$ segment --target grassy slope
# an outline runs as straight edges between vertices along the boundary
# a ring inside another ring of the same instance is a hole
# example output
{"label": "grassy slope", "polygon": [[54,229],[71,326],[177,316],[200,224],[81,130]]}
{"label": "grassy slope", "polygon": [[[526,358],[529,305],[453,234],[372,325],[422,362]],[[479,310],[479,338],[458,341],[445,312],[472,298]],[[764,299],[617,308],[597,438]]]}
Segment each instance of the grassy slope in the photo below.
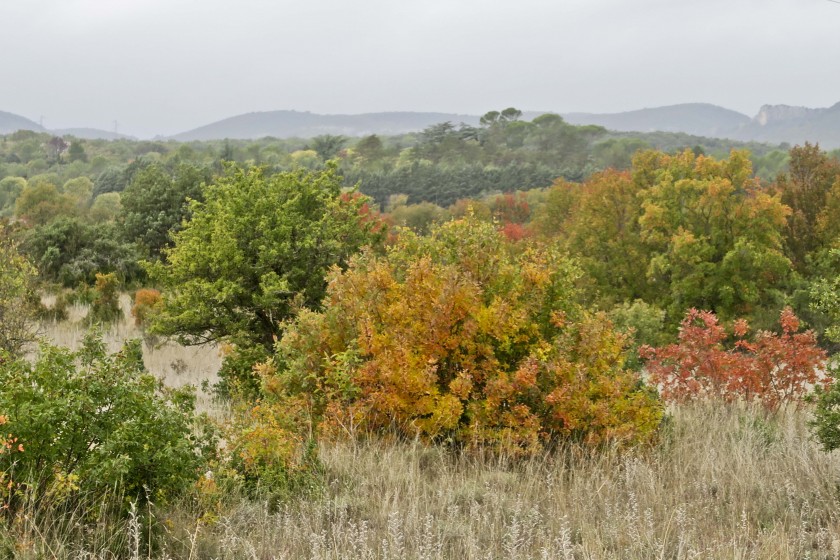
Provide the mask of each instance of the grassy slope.
{"label": "grassy slope", "polygon": [[[166,543],[166,550],[153,552],[152,558],[267,558],[312,559],[415,558],[421,559],[604,558],[836,558],[840,551],[840,527],[837,504],[838,458],[821,452],[808,436],[805,411],[786,411],[773,420],[745,409],[705,406],[677,408],[659,447],[623,455],[609,452],[590,457],[569,450],[516,465],[500,459],[458,458],[420,444],[327,445],[321,451],[326,468],[323,492],[317,496],[284,503],[254,503],[228,496],[217,515],[200,520],[193,506],[184,505],[154,511],[156,529]],[[72,530],[50,531],[50,524],[39,528],[30,523],[24,532],[5,536],[49,555],[68,558],[79,556],[84,547]],[[130,523],[121,527],[101,526],[86,537],[91,559],[108,557],[95,543],[104,543],[129,558],[133,553]],[[140,542],[146,539],[145,528],[135,525]]]}
{"label": "grassy slope", "polygon": [[[807,410],[788,410],[768,419],[761,411],[706,404],[675,408],[657,446],[622,454],[610,451],[589,455],[569,448],[519,464],[497,458],[461,457],[419,444],[375,442],[323,445],[320,455],[325,466],[321,493],[294,500],[254,502],[224,492],[216,508],[197,508],[195,502],[161,505],[151,510],[155,537],[165,548],[143,553],[149,530],[140,521],[116,522],[105,517],[83,529],[75,522],[91,514],[84,507],[53,520],[21,515],[15,523],[0,526],[0,543],[10,543],[19,557],[98,558],[242,558],[415,558],[419,559],[538,558],[840,558],[839,457],[821,451],[807,432]],[[147,365],[173,385],[212,378],[218,366],[217,351],[186,349],[171,344],[159,348],[145,346]],[[77,346],[82,336],[83,308],[72,308],[70,322],[46,326],[46,335],[61,345]],[[122,301],[126,317],[105,334],[114,350],[123,338],[140,335],[128,318],[129,301]],[[180,360],[185,370],[171,366]]]}

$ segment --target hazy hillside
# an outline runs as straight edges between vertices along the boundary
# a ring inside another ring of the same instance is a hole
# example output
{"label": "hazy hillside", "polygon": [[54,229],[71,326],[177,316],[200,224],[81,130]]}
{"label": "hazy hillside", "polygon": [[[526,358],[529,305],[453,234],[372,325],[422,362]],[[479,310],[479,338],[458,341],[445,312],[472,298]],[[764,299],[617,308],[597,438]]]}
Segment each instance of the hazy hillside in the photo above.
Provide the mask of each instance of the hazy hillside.
{"label": "hazy hillside", "polygon": [[46,129],[35,122],[22,116],[7,112],[0,111],[0,134],[9,134],[19,130],[29,130],[37,132],[49,132],[54,135],[59,136],[72,136],[82,139],[102,139],[106,140],[127,139],[132,139],[133,137],[104,130],[86,127],[59,129],[50,130]]}
{"label": "hazy hillside", "polygon": [[750,123],[749,117],[740,113],[714,105],[701,103],[692,103],[653,108],[648,108],[627,112],[607,114],[575,113],[563,114],[564,118],[571,124],[593,124],[602,126],[610,130],[648,132],[660,131],[671,132],[682,132],[694,135],[712,137],[726,137],[741,126]]}
{"label": "hazy hillside", "polygon": [[832,149],[840,147],[840,103],[828,108],[811,108],[782,105],[764,105],[752,119],[734,111],[708,104],[685,104],[611,114],[596,114],[574,113],[563,115],[571,124],[597,124],[614,131],[637,132],[652,132],[656,131],[679,132],[708,137],[727,138],[749,142],[802,144],[806,142],[819,143],[823,148]]}
{"label": "hazy hillside", "polygon": [[81,139],[94,140],[98,139],[105,140],[134,139],[134,137],[100,129],[82,127],[80,128],[72,128],[51,130],[50,132],[58,136],[72,136]]}
{"label": "hazy hillside", "polygon": [[38,124],[24,117],[8,112],[0,111],[0,134],[7,134],[12,133],[18,130],[23,130],[44,131],[44,128]]}
{"label": "hazy hillside", "polygon": [[825,149],[834,149],[840,147],[840,102],[831,107],[816,109],[783,105],[766,105],[762,107],[757,116],[746,125],[735,132],[731,137],[738,139],[774,143],[786,142],[792,144],[801,144],[805,142],[818,143]]}
{"label": "hazy hillside", "polygon": [[[567,122],[576,125],[599,125],[613,131],[647,133],[663,132],[680,133],[708,138],[722,138],[749,142],[801,144],[805,142],[817,143],[827,149],[840,148],[840,102],[829,108],[811,108],[782,105],[764,105],[754,118],[732,110],[706,103],[689,103],[617,113],[566,113],[562,115]],[[346,114],[329,115],[290,110],[279,110],[238,115],[172,136],[176,141],[202,141],[228,139],[252,140],[266,137],[285,138],[309,138],[326,134],[356,137],[372,134],[395,135],[421,131],[428,126],[448,121],[457,124],[479,125],[480,115],[433,112],[385,112],[350,115]],[[134,137],[105,130],[84,127],[48,130],[31,120],[12,113],[0,111],[0,135],[23,129],[85,139],[130,139]],[[531,120],[546,111],[527,111],[522,113],[522,120]]]}
{"label": "hazy hillside", "polygon": [[283,110],[284,111],[257,112],[235,116],[173,136],[173,139],[185,141],[229,138],[234,139],[249,139],[269,136],[280,138],[300,137],[304,138],[327,134],[353,136],[372,134],[388,135],[419,131],[431,125],[448,121],[478,125],[479,117],[474,115],[425,112],[390,112],[349,115],[323,115],[315,113]]}

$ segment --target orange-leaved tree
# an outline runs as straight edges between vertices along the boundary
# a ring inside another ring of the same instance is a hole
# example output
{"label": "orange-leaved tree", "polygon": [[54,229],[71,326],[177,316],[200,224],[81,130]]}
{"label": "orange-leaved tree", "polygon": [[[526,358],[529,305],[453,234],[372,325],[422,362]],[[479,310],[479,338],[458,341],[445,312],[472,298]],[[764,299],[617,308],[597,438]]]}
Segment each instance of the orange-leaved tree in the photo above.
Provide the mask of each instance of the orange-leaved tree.
{"label": "orange-leaved tree", "polygon": [[547,237],[558,239],[568,251],[578,259],[588,278],[598,286],[598,292],[608,306],[616,301],[630,301],[651,296],[646,276],[651,254],[642,241],[639,221],[643,211],[639,198],[641,188],[632,178],[630,173],[608,170],[591,176],[586,182],[579,184],[558,180],[547,193],[546,202],[538,211],[534,221],[537,232]]}
{"label": "orange-leaved tree", "polygon": [[365,432],[381,432],[469,446],[487,445],[514,453],[534,452],[551,440],[571,439],[594,444],[616,441],[625,444],[646,441],[655,433],[663,411],[655,393],[644,386],[636,374],[624,368],[624,340],[602,315],[589,314],[576,301],[577,267],[552,247],[508,242],[492,225],[469,217],[444,224],[424,238],[405,231],[384,257],[367,252],[352,258],[347,271],[332,270],[322,311],[303,311],[286,328],[269,374],[263,377],[265,394],[280,403],[305,401],[315,426],[323,436],[354,435]]}
{"label": "orange-leaved tree", "polygon": [[159,290],[148,288],[141,288],[135,293],[134,304],[131,309],[131,315],[134,317],[135,325],[139,327],[146,327],[150,319],[154,314],[159,311],[163,304],[162,296]]}
{"label": "orange-leaved tree", "polygon": [[821,372],[825,366],[826,352],[817,346],[816,335],[811,331],[800,332],[800,322],[789,306],[780,313],[781,334],[760,330],[750,341],[747,337],[749,329],[745,320],[736,320],[733,327],[734,343],[726,346],[729,336],[713,312],[690,309],[682,321],[678,343],[656,348],[644,345],[640,351],[653,381],[660,386],[662,396],[667,400],[678,402],[701,398],[721,399],[728,402],[739,400],[760,402],[767,409],[774,410],[786,403],[799,401],[813,386],[825,384],[828,380]]}

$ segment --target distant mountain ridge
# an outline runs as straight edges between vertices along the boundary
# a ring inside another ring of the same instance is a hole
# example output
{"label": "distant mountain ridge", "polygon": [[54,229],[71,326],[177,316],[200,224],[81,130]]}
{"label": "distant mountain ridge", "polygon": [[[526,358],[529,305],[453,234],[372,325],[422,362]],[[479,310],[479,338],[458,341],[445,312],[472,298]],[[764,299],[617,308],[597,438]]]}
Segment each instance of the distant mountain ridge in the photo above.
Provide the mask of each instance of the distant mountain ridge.
{"label": "distant mountain ridge", "polygon": [[[738,112],[707,103],[687,103],[611,114],[583,113],[560,113],[569,123],[579,125],[591,124],[622,132],[679,132],[697,136],[779,144],[819,143],[824,149],[840,148],[840,102],[828,108],[812,108],[784,105],[764,105],[753,118]],[[168,137],[178,141],[233,139],[256,139],[268,136],[280,138],[309,138],[323,134],[361,136],[369,134],[394,135],[421,131],[428,126],[448,121],[478,126],[480,116],[454,113],[432,112],[385,112],[361,114],[321,114],[291,110],[265,111],[234,116]],[[11,113],[0,111],[0,135],[24,129],[88,139],[115,139],[132,137],[96,129],[78,128],[48,131],[33,121]],[[544,112],[529,111],[522,114],[523,119],[530,120]]]}
{"label": "distant mountain ridge", "polygon": [[46,130],[35,122],[18,115],[8,112],[0,111],[0,134],[9,134],[21,130],[30,130],[38,132],[42,132]]}
{"label": "distant mountain ridge", "polygon": [[57,136],[72,136],[81,139],[94,140],[98,139],[103,140],[132,139],[136,140],[136,137],[122,134],[115,132],[100,129],[83,127],[78,128],[56,129],[48,131]]}
{"label": "distant mountain ridge", "polygon": [[[765,105],[754,118],[732,110],[706,103],[687,103],[682,104],[609,114],[583,113],[560,113],[569,123],[579,125],[599,125],[611,130],[623,132],[679,132],[697,136],[759,142],[801,144],[805,142],[818,143],[825,149],[840,148],[840,103],[830,108],[820,109],[782,105]],[[174,140],[253,139],[269,136],[281,138],[299,137],[304,138],[325,134],[352,136],[401,134],[419,131],[431,125],[447,121],[478,126],[480,117],[475,115],[429,112],[395,112],[348,115],[328,115],[305,112],[283,110],[251,113],[232,117],[172,136]],[[529,120],[545,112],[523,112],[523,119]]]}
{"label": "distant mountain ridge", "polygon": [[265,137],[289,138],[293,137],[308,138],[325,134],[352,136],[361,136],[370,134],[395,135],[419,131],[431,125],[449,121],[456,123],[462,122],[475,126],[479,124],[479,116],[449,113],[429,112],[387,112],[350,115],[346,114],[336,114],[330,115],[288,110],[249,113],[232,117],[172,136],[172,139],[183,141],[220,139],[224,138],[237,139],[251,139]]}
{"label": "distant mountain ridge", "polygon": [[817,143],[824,149],[833,149],[840,148],[840,102],[830,107],[817,109],[784,105],[764,105],[757,115],[749,124],[734,131],[730,137],[737,140],[748,140],[771,143],[802,144],[806,142]]}
{"label": "distant mountain ridge", "polygon": [[36,132],[48,132],[57,136],[72,136],[82,139],[103,139],[107,140],[122,139],[133,139],[133,137],[103,130],[85,127],[49,130],[43,127],[39,124],[27,118],[8,112],[0,111],[0,135],[10,134],[20,130],[30,130]]}
{"label": "distant mountain ridge", "polygon": [[743,114],[710,104],[695,103],[677,105],[610,114],[571,113],[563,115],[568,122],[575,124],[596,124],[612,130],[627,132],[684,132],[693,135],[777,144],[786,143],[790,144],[817,143],[824,149],[840,149],[840,102],[828,108],[813,108],[784,105],[763,105],[755,117],[751,118]]}
{"label": "distant mountain ridge", "polygon": [[748,124],[751,119],[744,114],[714,105],[702,103],[689,103],[653,108],[648,108],[625,112],[608,114],[574,113],[563,114],[564,119],[571,124],[595,124],[611,130],[626,132],[682,132],[698,136],[719,137]]}

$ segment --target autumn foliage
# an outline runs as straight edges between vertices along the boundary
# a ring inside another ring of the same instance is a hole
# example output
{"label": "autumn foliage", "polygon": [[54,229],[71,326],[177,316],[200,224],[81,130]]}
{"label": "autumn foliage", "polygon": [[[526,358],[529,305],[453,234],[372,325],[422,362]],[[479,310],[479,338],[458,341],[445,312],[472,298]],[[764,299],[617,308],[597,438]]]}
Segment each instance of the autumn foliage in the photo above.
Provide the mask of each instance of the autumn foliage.
{"label": "autumn foliage", "polygon": [[263,401],[252,403],[240,403],[234,406],[224,432],[227,445],[224,454],[225,462],[239,474],[247,489],[270,488],[272,492],[284,492],[306,483],[316,464],[314,448],[307,444],[314,443],[307,433],[307,416],[301,399],[289,399],[282,403]]}
{"label": "autumn foliage", "polygon": [[339,437],[374,431],[471,446],[485,445],[515,453],[530,453],[555,439],[572,439],[592,444],[607,442],[634,443],[650,439],[663,413],[658,401],[624,365],[625,340],[603,316],[586,312],[574,301],[578,269],[551,247],[511,245],[492,225],[469,218],[444,224],[425,238],[406,232],[384,258],[368,252],[353,258],[347,271],[332,270],[323,312],[303,311],[287,328],[276,357],[277,373],[263,376],[265,392],[277,399],[306,400],[321,436]]}
{"label": "autumn foliage", "polygon": [[121,317],[122,313],[119,303],[119,296],[120,282],[115,273],[96,273],[95,277],[96,279],[94,288],[95,292],[95,296],[86,319],[90,324],[99,323],[107,323],[112,322]]}
{"label": "autumn foliage", "polygon": [[150,318],[155,312],[159,311],[163,303],[161,294],[159,290],[144,288],[138,290],[135,294],[134,303],[131,309],[131,314],[134,319],[136,326],[141,327],[146,326]]}
{"label": "autumn foliage", "polygon": [[747,337],[749,329],[745,320],[739,320],[734,323],[733,330],[734,344],[726,345],[729,336],[713,312],[691,309],[682,321],[678,343],[656,348],[644,345],[639,352],[647,362],[647,367],[653,381],[660,386],[663,399],[678,402],[701,398],[710,398],[728,401],[756,401],[773,411],[783,404],[796,401],[816,385],[826,383],[820,371],[825,365],[826,353],[817,346],[816,335],[811,331],[799,332],[800,322],[790,308],[785,308],[780,315],[781,334],[759,330],[751,341]]}
{"label": "autumn foliage", "polygon": [[510,192],[494,197],[490,204],[493,219],[497,221],[499,229],[509,241],[520,241],[532,235],[530,228],[524,224],[530,219],[531,211],[525,193],[520,192],[515,194]]}

